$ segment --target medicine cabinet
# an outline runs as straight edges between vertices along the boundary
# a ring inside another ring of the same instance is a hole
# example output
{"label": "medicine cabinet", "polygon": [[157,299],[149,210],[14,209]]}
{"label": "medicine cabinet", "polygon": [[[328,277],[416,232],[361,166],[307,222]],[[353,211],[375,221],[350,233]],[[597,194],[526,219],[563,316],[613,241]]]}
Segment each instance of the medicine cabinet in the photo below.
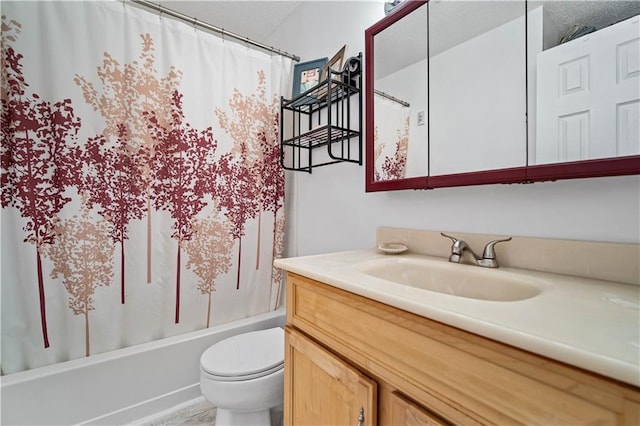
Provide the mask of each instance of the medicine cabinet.
{"label": "medicine cabinet", "polygon": [[561,179],[640,174],[640,2],[612,2],[608,1],[572,2],[514,0],[509,2],[432,0],[404,2],[392,13],[365,31],[366,171],[366,191],[431,188],[502,183],[524,183]]}

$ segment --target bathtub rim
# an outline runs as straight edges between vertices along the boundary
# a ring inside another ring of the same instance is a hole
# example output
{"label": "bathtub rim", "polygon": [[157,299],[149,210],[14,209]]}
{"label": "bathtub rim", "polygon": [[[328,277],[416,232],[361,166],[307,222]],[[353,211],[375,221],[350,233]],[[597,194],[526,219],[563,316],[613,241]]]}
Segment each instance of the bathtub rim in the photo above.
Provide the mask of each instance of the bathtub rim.
{"label": "bathtub rim", "polygon": [[[6,422],[18,424],[39,424],[30,418],[22,418],[19,413],[28,413],[37,408],[46,412],[47,408],[33,402],[26,402],[21,406],[23,401],[20,396],[28,393],[28,389],[45,386],[49,383],[64,382],[65,374],[76,375],[84,369],[89,373],[92,367],[103,368],[112,363],[126,362],[127,358],[135,359],[148,353],[153,354],[181,344],[191,347],[206,347],[231,335],[277,326],[284,327],[286,316],[285,307],[276,310],[194,331],[108,352],[19,372],[0,377],[0,407],[2,407],[2,424]],[[136,400],[129,398],[121,404],[102,410],[99,403],[78,415],[71,413],[68,421],[58,412],[56,420],[46,424],[126,424],[189,400],[199,395],[199,375],[182,383],[168,384],[160,391],[153,395],[147,394]],[[57,396],[58,403],[50,409],[65,411],[60,407],[72,407],[74,402],[72,397]],[[202,353],[188,353],[190,369],[199,374],[199,365],[190,366]]]}

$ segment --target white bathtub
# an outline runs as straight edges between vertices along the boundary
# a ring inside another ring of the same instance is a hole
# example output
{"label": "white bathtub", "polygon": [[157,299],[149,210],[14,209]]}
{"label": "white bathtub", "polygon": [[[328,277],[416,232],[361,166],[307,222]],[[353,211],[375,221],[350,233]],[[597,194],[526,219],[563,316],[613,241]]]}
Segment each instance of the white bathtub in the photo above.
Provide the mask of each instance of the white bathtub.
{"label": "white bathtub", "polygon": [[0,378],[1,414],[1,425],[52,425],[97,424],[107,425],[126,424],[200,396],[199,381],[199,359],[204,350],[217,341],[236,334],[279,326],[284,327],[285,319],[285,309],[280,310],[218,326],[115,351],[13,374]]}

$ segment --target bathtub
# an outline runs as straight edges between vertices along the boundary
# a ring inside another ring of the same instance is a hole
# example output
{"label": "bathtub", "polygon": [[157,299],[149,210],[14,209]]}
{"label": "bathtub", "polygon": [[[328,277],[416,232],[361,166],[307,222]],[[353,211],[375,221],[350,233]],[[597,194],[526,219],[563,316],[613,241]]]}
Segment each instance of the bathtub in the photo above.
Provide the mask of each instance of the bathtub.
{"label": "bathtub", "polygon": [[197,331],[123,349],[4,376],[0,379],[1,411],[1,425],[58,425],[89,424],[104,425],[127,424],[200,396],[199,381],[199,358],[206,348],[218,341],[236,334],[279,326],[284,327],[286,311],[282,308],[276,311]]}

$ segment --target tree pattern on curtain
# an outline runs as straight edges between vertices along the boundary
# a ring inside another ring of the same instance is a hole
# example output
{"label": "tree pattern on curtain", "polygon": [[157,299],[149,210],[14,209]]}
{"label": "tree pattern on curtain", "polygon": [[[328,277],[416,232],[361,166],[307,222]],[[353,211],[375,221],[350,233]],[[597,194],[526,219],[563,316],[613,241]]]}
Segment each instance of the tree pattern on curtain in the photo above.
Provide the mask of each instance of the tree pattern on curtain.
{"label": "tree pattern on curtain", "polygon": [[[275,217],[279,209],[283,206],[284,178],[284,171],[279,164],[280,154],[278,142],[279,132],[279,122],[278,118],[279,104],[275,96],[270,102],[266,97],[266,88],[265,73],[261,70],[258,74],[258,85],[256,93],[247,96],[242,94],[236,89],[229,103],[234,115],[230,118],[222,108],[216,108],[215,112],[219,120],[220,127],[230,135],[235,142],[232,152],[243,159],[246,170],[251,172],[254,181],[257,186],[257,193],[255,210],[258,221],[258,236],[260,236],[261,220],[261,211],[273,211],[275,225]],[[258,238],[255,270],[260,268],[260,239]],[[241,241],[243,225],[237,224],[236,238]],[[244,221],[254,217],[243,217]],[[240,283],[238,274],[238,289]]]}
{"label": "tree pattern on curtain", "polygon": [[242,239],[245,234],[245,226],[248,221],[255,218],[258,214],[259,203],[257,198],[258,194],[254,179],[257,167],[252,168],[248,162],[244,161],[244,157],[231,153],[226,153],[220,159],[218,165],[219,172],[215,180],[214,191],[213,195],[219,198],[218,209],[223,212],[231,224],[231,235],[238,240],[236,283],[236,289],[240,289],[240,279],[242,252]]}
{"label": "tree pattern on curtain", "polygon": [[[284,252],[285,242],[284,235],[285,237],[285,219],[283,214],[276,219],[274,230],[273,247],[274,259],[280,258]],[[276,297],[275,306],[280,306],[281,286],[285,278],[284,270],[279,268],[273,267],[272,270],[272,291],[275,287]]]}
{"label": "tree pattern on curtain", "polygon": [[193,222],[196,216],[206,205],[203,199],[204,194],[199,191],[202,185],[197,185],[198,179],[210,179],[214,176],[202,173],[212,169],[205,167],[207,159],[211,158],[217,147],[211,127],[199,132],[184,121],[184,115],[182,109],[182,95],[175,90],[173,97],[171,121],[163,126],[154,111],[149,113],[149,127],[156,146],[152,163],[157,167],[156,178],[152,186],[155,195],[154,206],[157,210],[169,211],[174,221],[172,237],[177,241],[175,323],[179,323],[180,313],[180,290],[181,246],[193,237]]}
{"label": "tree pattern on curtain", "polygon": [[[147,283],[151,283],[151,224],[154,180],[157,169],[153,163],[156,156],[156,146],[158,142],[151,134],[148,115],[152,112],[156,125],[168,127],[173,113],[173,96],[183,74],[172,66],[166,76],[158,78],[155,63],[153,40],[149,34],[141,34],[142,49],[139,58],[123,66],[108,52],[104,53],[102,66],[97,68],[97,73],[100,83],[100,90],[87,78],[77,75],[74,80],[82,89],[85,101],[101,114],[106,124],[102,134],[106,142],[115,137],[124,142],[114,158],[119,162],[121,156],[129,157],[120,165],[133,167],[121,167],[117,172],[119,179],[130,182],[127,186],[133,191],[128,195],[113,194],[115,197],[102,197],[99,192],[91,191],[98,196],[91,200],[103,206],[102,214],[112,217],[114,242],[120,243],[121,255],[121,303],[125,303],[125,260],[124,240],[128,239],[127,226],[131,220],[147,217]],[[115,204],[114,199],[126,197],[128,202]],[[109,188],[117,191],[122,187],[116,186]],[[146,203],[146,208],[140,209],[140,203]]]}
{"label": "tree pattern on curtain", "polygon": [[[375,180],[392,180],[405,178],[406,174],[407,156],[409,136],[409,128],[410,122],[408,116],[404,122],[402,128],[396,131],[397,138],[395,142],[395,148],[392,156],[385,156],[382,160],[381,168],[375,167]],[[376,166],[380,163],[385,145],[385,143],[379,140],[379,134],[377,126],[374,130],[374,147],[375,145],[374,159]]]}
{"label": "tree pattern on curtain", "polygon": [[85,325],[85,355],[90,356],[89,312],[95,309],[93,303],[93,296],[97,287],[102,286],[109,286],[113,277],[113,269],[110,261],[113,255],[113,245],[110,239],[109,223],[101,218],[95,224],[92,220],[85,195],[83,197],[80,215],[69,219],[59,221],[55,226],[56,241],[47,248],[48,257],[52,260],[54,267],[51,272],[51,277],[55,279],[61,276],[64,287],[70,296],[68,305],[74,315],[84,315]]}
{"label": "tree pattern on curtain", "polygon": [[206,328],[210,326],[212,294],[215,290],[215,284],[217,276],[228,272],[232,265],[231,259],[234,239],[231,232],[231,223],[224,217],[216,216],[210,218],[197,220],[193,224],[193,237],[184,243],[185,250],[189,257],[186,267],[192,270],[199,278],[197,289],[204,295],[208,296],[206,319]]}
{"label": "tree pattern on curtain", "polygon": [[144,216],[146,203],[145,198],[145,189],[139,177],[138,164],[128,148],[128,135],[126,126],[122,123],[118,128],[117,138],[115,144],[108,144],[107,136],[101,135],[87,139],[83,153],[83,161],[86,173],[83,179],[82,191],[88,195],[87,201],[90,209],[95,205],[99,206],[98,213],[109,222],[111,228],[109,233],[114,244],[120,244],[120,303],[125,304],[125,240],[128,240],[128,224],[133,220],[141,220]]}
{"label": "tree pattern on curtain", "polygon": [[[24,242],[35,246],[42,334],[45,348],[50,347],[46,318],[45,276],[64,288],[70,313],[84,318],[84,356],[91,355],[90,312],[101,308],[102,302],[95,298],[114,287],[119,292],[118,306],[124,306],[126,300],[125,261],[125,242],[132,238],[131,227],[146,223],[146,286],[151,282],[151,215],[163,212],[171,218],[170,229],[162,231],[175,243],[174,323],[179,324],[183,274],[189,273],[189,287],[207,297],[205,327],[209,327],[212,319],[212,296],[224,282],[233,282],[236,292],[240,289],[243,238],[251,220],[252,233],[258,228],[255,269],[260,269],[262,216],[268,212],[274,216],[271,248],[274,257],[281,256],[284,245],[284,172],[279,164],[279,122],[278,93],[268,97],[265,71],[258,69],[253,94],[235,88],[223,107],[212,107],[211,122],[216,118],[221,130],[232,143],[221,147],[211,125],[199,131],[187,120],[183,94],[180,89],[183,72],[171,64],[165,74],[158,71],[153,37],[147,33],[140,34],[140,54],[127,64],[115,54],[105,51],[95,77],[81,71],[71,77],[87,105],[103,119],[104,127],[99,133],[77,139],[82,126],[80,118],[75,115],[71,99],[54,102],[43,100],[25,81],[21,62],[24,57],[12,48],[22,29],[21,23],[2,15],[2,149],[1,153],[2,209],[13,209],[24,221]],[[271,290],[279,292],[283,273],[268,265]],[[119,254],[120,271],[116,271],[115,257]],[[141,284],[133,281],[126,286]]]}
{"label": "tree pattern on curtain", "polygon": [[71,199],[64,194],[67,187],[78,185],[79,179],[77,164],[79,160],[79,149],[76,143],[76,135],[80,126],[80,118],[75,117],[70,98],[53,103],[43,99],[36,93],[29,93],[29,86],[22,73],[22,54],[15,52],[10,43],[15,42],[21,27],[20,23],[2,16],[2,104],[1,123],[2,141],[1,150],[2,166],[0,180],[2,185],[1,200],[3,208],[10,206],[18,209],[22,217],[27,219],[25,241],[35,246],[42,334],[45,348],[50,346],[48,335],[42,257],[45,246],[54,243],[56,236],[54,229],[56,216]]}

